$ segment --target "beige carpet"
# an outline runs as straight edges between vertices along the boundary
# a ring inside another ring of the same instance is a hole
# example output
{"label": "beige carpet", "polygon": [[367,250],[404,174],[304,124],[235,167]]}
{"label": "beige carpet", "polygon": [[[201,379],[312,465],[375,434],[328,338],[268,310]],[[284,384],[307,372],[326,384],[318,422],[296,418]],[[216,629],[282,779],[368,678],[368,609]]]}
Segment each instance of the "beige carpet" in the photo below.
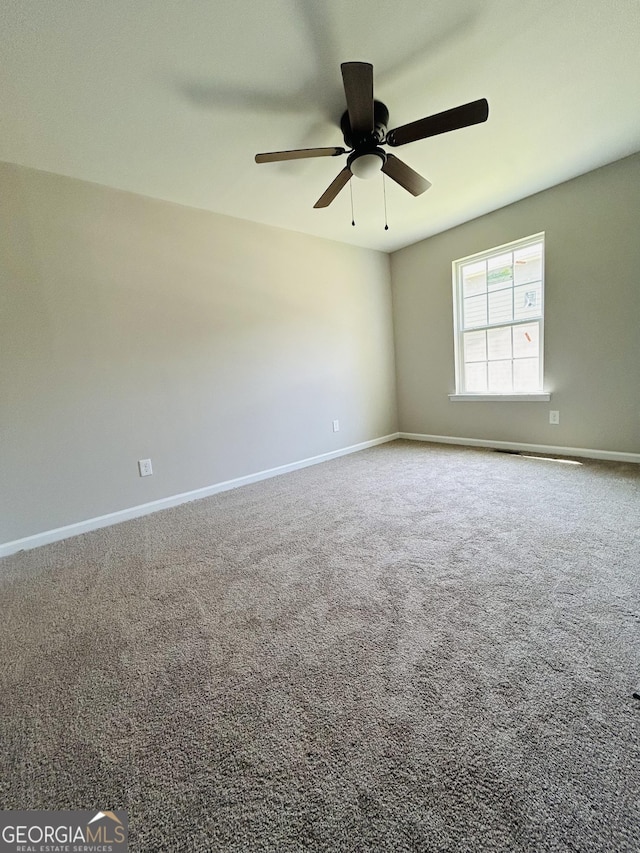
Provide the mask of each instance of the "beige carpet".
{"label": "beige carpet", "polygon": [[91,808],[128,810],[131,851],[536,851],[638,851],[640,847],[640,702],[632,694],[640,688],[640,467],[591,462],[576,466],[480,450],[396,442],[0,561],[2,669],[0,683],[0,804],[5,808]]}

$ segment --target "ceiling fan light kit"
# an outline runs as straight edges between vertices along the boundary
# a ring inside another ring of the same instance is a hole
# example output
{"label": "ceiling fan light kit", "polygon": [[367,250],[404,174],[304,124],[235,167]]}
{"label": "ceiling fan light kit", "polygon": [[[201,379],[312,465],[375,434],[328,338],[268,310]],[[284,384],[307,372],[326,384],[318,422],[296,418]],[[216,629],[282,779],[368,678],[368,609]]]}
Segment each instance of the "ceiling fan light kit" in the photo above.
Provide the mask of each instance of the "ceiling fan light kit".
{"label": "ceiling fan light kit", "polygon": [[430,182],[393,154],[386,152],[382,146],[396,147],[487,121],[489,110],[487,99],[481,99],[410,123],[388,131],[389,112],[385,104],[373,98],[373,65],[362,62],[345,62],[341,66],[347,109],[341,117],[340,126],[347,148],[331,147],[263,153],[255,156],[256,163],[263,163],[308,158],[348,155],[346,165],[315,204],[315,208],[327,207],[354,175],[359,178],[371,178],[381,171],[414,196],[418,196],[431,186]]}
{"label": "ceiling fan light kit", "polygon": [[347,163],[353,175],[362,179],[369,179],[379,173],[386,160],[386,153],[380,148],[376,148],[374,151],[365,153],[358,154],[354,152],[350,154]]}

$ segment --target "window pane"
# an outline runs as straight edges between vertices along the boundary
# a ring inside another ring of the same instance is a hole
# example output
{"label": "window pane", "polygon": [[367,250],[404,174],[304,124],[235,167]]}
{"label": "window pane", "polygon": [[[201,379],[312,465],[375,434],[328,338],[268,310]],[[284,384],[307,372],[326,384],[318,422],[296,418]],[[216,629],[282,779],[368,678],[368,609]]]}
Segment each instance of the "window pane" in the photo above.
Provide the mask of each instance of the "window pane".
{"label": "window pane", "polygon": [[487,368],[486,363],[476,363],[465,365],[465,391],[469,393],[485,393],[487,390]]}
{"label": "window pane", "polygon": [[509,253],[489,258],[487,264],[488,269],[487,282],[489,291],[504,288],[506,284],[511,284],[513,276],[513,256],[510,251]]}
{"label": "window pane", "polygon": [[462,267],[463,296],[466,297],[477,295],[486,292],[486,262],[482,261],[471,264],[468,264]]}
{"label": "window pane", "polygon": [[544,235],[535,235],[454,263],[454,330],[456,335],[457,375],[461,393],[502,394],[537,392],[542,390],[542,337],[544,286]]}
{"label": "window pane", "polygon": [[489,307],[488,308],[488,323],[495,323],[510,322],[513,318],[513,290],[510,288],[489,293],[488,298]]}
{"label": "window pane", "polygon": [[539,323],[528,324],[514,327],[513,332],[513,354],[514,358],[538,357],[539,351]]}
{"label": "window pane", "polygon": [[514,390],[522,392],[527,391],[536,391],[540,390],[539,366],[539,359],[537,358],[518,359],[513,362]]}
{"label": "window pane", "polygon": [[487,300],[485,295],[464,299],[464,311],[463,324],[465,328],[471,328],[479,326],[486,325],[487,321]]}
{"label": "window pane", "polygon": [[541,281],[519,286],[514,288],[514,319],[525,319],[529,317],[541,317],[542,299]]}
{"label": "window pane", "polygon": [[464,341],[464,360],[465,364],[471,362],[486,361],[486,331],[479,331],[477,332],[466,332],[463,337]]}
{"label": "window pane", "polygon": [[529,282],[540,281],[542,277],[542,243],[536,243],[514,252],[514,281],[516,285]]}
{"label": "window pane", "polygon": [[488,388],[489,392],[498,393],[509,393],[513,391],[512,376],[512,360],[504,361],[493,361],[488,363]]}
{"label": "window pane", "polygon": [[506,328],[493,329],[487,330],[487,340],[488,360],[512,359],[512,340],[511,327],[504,327]]}

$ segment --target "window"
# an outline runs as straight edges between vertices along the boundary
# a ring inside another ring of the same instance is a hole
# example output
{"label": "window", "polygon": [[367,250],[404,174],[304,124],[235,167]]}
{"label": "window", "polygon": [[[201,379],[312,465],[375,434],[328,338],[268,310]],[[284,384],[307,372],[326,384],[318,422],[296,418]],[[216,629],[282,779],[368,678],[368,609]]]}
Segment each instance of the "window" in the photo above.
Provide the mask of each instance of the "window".
{"label": "window", "polygon": [[544,234],[538,234],[453,262],[455,356],[456,360],[456,393],[451,399],[490,399],[526,395],[528,399],[550,399],[543,391],[543,313],[544,291]]}

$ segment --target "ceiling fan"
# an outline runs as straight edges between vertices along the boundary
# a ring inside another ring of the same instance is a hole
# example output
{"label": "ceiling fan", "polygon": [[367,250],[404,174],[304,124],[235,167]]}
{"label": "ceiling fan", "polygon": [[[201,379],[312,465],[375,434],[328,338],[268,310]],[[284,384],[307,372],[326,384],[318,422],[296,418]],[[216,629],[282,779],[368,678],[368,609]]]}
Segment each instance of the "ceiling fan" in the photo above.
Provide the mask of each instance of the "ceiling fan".
{"label": "ceiling fan", "polygon": [[385,145],[395,147],[486,121],[488,117],[489,107],[486,99],[480,99],[387,131],[389,116],[387,106],[373,98],[373,65],[363,62],[348,62],[340,64],[347,107],[339,122],[347,149],[340,147],[326,147],[262,153],[255,156],[256,164],[307,158],[348,155],[346,165],[316,202],[314,208],[326,208],[354,175],[365,178],[381,171],[414,196],[418,196],[430,187],[431,183],[393,154],[385,151],[381,146]]}

